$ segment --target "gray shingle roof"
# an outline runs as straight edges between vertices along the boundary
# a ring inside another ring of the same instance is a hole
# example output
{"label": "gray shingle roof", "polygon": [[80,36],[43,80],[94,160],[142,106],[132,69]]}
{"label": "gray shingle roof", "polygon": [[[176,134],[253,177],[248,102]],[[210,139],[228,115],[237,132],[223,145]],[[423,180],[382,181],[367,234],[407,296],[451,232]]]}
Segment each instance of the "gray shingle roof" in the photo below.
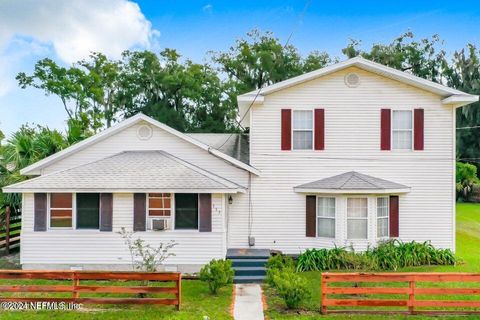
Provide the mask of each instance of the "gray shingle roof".
{"label": "gray shingle roof", "polygon": [[42,176],[3,188],[5,192],[46,191],[67,191],[83,190],[87,191],[134,192],[138,191],[142,192],[149,191],[179,192],[181,190],[187,190],[208,192],[215,190],[229,192],[243,191],[244,187],[180,159],[164,151],[126,151],[88,164]]}
{"label": "gray shingle roof", "polygon": [[299,191],[304,190],[313,190],[317,189],[322,190],[338,190],[347,192],[350,190],[379,191],[389,189],[396,189],[394,190],[402,189],[409,190],[407,186],[390,181],[351,171],[316,181],[300,185],[294,188]]}
{"label": "gray shingle roof", "polygon": [[187,133],[187,135],[197,140],[234,158],[244,163],[249,164],[249,138],[248,134],[240,134],[218,133]]}

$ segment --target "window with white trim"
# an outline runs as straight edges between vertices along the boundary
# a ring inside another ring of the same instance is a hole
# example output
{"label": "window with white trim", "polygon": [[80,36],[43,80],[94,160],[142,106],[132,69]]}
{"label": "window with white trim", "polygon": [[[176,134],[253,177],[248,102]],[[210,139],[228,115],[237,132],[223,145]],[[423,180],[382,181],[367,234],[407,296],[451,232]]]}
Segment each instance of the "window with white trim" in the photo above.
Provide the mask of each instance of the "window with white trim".
{"label": "window with white trim", "polygon": [[347,198],[347,239],[368,239],[368,198]]}
{"label": "window with white trim", "polygon": [[70,193],[50,193],[50,206],[49,210],[50,222],[50,228],[72,228],[73,214],[73,195]]}
{"label": "window with white trim", "polygon": [[380,238],[385,237],[389,237],[389,198],[387,197],[381,197],[377,198],[377,237]]}
{"label": "window with white trim", "polygon": [[313,110],[294,110],[293,113],[292,130],[293,150],[312,150],[313,146]]}
{"label": "window with white trim", "polygon": [[317,197],[317,237],[335,238],[335,218],[336,206],[334,197]]}
{"label": "window with white trim", "polygon": [[148,225],[148,229],[152,230],[156,230],[159,222],[165,221],[165,227],[161,230],[167,229],[171,229],[172,219],[171,220],[172,204],[172,198],[170,193],[148,193],[148,218],[149,222]]}
{"label": "window with white trim", "polygon": [[392,115],[392,149],[401,150],[411,150],[412,148],[413,133],[412,114],[412,110],[393,110]]}

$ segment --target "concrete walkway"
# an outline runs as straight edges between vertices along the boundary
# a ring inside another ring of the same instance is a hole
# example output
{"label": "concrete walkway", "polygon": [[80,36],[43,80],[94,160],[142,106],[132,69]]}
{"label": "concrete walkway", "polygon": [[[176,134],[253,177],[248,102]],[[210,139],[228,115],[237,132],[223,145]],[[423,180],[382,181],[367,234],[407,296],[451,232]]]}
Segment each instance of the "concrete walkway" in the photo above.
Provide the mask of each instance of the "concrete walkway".
{"label": "concrete walkway", "polygon": [[259,284],[235,284],[235,292],[234,317],[235,320],[264,320],[263,308],[262,299],[262,294],[261,289]]}

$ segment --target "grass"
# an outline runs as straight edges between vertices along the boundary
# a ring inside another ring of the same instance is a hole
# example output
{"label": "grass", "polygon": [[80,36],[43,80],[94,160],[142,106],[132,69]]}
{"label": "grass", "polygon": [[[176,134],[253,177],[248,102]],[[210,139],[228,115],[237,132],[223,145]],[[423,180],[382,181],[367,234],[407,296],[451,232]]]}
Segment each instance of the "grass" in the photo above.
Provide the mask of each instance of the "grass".
{"label": "grass", "polygon": [[[480,205],[476,204],[458,204],[456,221],[457,225],[456,240],[457,244],[456,256],[462,260],[457,266],[428,266],[404,268],[398,271],[427,272],[480,272]],[[320,307],[320,272],[306,272],[301,274],[308,281],[312,295],[303,305],[300,311],[286,311],[284,305],[279,297],[275,295],[274,291],[265,286],[265,292],[267,297],[268,309],[267,314],[270,319],[298,319],[302,320],[323,319],[385,319],[386,315],[344,315],[340,314],[323,316],[319,313]],[[478,319],[478,315],[470,316],[444,316],[440,319]],[[388,315],[388,319],[406,319],[405,315]],[[478,299],[480,297],[464,296],[456,296],[456,299]],[[425,316],[414,316],[413,319],[432,319]],[[477,287],[479,284],[462,284]],[[433,284],[432,286],[445,286],[445,284]],[[434,299],[441,299],[446,297],[439,297],[435,296]],[[448,286],[454,286],[452,283]]]}
{"label": "grass", "polygon": [[[79,311],[52,311],[48,310],[36,311],[0,311],[0,319],[49,319],[70,319],[81,320],[100,319],[104,320],[131,319],[139,320],[144,319],[169,319],[173,320],[204,319],[205,316],[211,319],[232,319],[230,312],[232,285],[222,288],[219,292],[217,296],[212,296],[209,292],[206,284],[197,280],[184,280],[182,283],[182,307],[180,311],[176,311],[173,306],[163,306],[99,305],[86,305]],[[14,284],[23,284],[28,282],[30,284],[45,284],[51,282],[47,280],[37,280],[33,281],[27,280],[25,281],[15,281]],[[48,294],[56,297],[67,296],[64,294]],[[129,283],[111,283],[108,285],[126,285]],[[94,285],[94,282],[88,281],[83,284]],[[102,294],[92,294],[88,296],[106,296]],[[1,284],[9,283],[12,284],[12,281],[1,281]],[[56,282],[56,284],[71,284],[71,282],[62,283]],[[22,293],[21,296],[29,296]]]}

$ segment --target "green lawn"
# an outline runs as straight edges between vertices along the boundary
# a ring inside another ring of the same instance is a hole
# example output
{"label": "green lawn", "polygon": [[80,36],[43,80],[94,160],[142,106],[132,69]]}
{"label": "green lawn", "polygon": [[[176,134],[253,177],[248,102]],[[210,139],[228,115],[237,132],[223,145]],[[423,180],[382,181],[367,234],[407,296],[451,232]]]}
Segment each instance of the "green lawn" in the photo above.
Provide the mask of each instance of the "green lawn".
{"label": "green lawn", "polygon": [[[401,271],[454,272],[480,272],[480,205],[476,204],[457,204],[457,232],[456,236],[457,246],[456,256],[462,261],[456,266],[437,266],[415,267],[402,269]],[[335,315],[322,316],[319,312],[320,306],[320,272],[307,272],[302,274],[308,281],[312,295],[310,299],[305,303],[300,311],[286,311],[283,303],[280,298],[276,296],[272,290],[265,286],[265,292],[267,296],[268,309],[267,314],[271,319],[298,319],[302,320],[323,319],[329,318],[336,319],[385,319],[386,315],[343,315],[339,314]],[[445,316],[441,319],[478,319],[478,316]],[[479,299],[480,297],[457,296],[456,299]],[[387,319],[405,319],[407,316],[393,316],[389,315]],[[429,318],[422,316],[413,316],[414,319],[424,319]],[[434,299],[441,299],[446,297],[439,297],[435,296]],[[434,284],[431,286],[440,286],[445,284]],[[465,285],[478,286],[474,284],[462,284]]]}
{"label": "green lawn", "polygon": [[[116,305],[85,305],[83,309],[79,311],[70,311],[66,312],[56,311],[0,311],[0,319],[70,319],[81,320],[100,319],[104,320],[133,319],[137,320],[150,319],[167,319],[178,320],[203,319],[207,316],[211,319],[232,319],[230,312],[232,285],[222,288],[217,296],[212,296],[208,291],[206,284],[197,280],[184,280],[182,283],[182,309],[177,311],[171,306],[132,306],[128,305],[124,306]],[[15,281],[16,284],[32,283],[32,281],[27,280]],[[48,283],[48,281],[36,280],[34,284],[43,284]],[[61,297],[64,294],[49,294],[49,296]],[[91,296],[106,295],[102,294],[92,294]],[[124,283],[118,283],[114,285],[127,285]],[[21,293],[16,295],[27,296],[26,294]],[[69,284],[72,282],[60,283],[57,284]],[[46,294],[36,294],[41,296],[45,297]],[[89,280],[88,285],[94,285]],[[2,285],[8,281],[1,281]]]}

